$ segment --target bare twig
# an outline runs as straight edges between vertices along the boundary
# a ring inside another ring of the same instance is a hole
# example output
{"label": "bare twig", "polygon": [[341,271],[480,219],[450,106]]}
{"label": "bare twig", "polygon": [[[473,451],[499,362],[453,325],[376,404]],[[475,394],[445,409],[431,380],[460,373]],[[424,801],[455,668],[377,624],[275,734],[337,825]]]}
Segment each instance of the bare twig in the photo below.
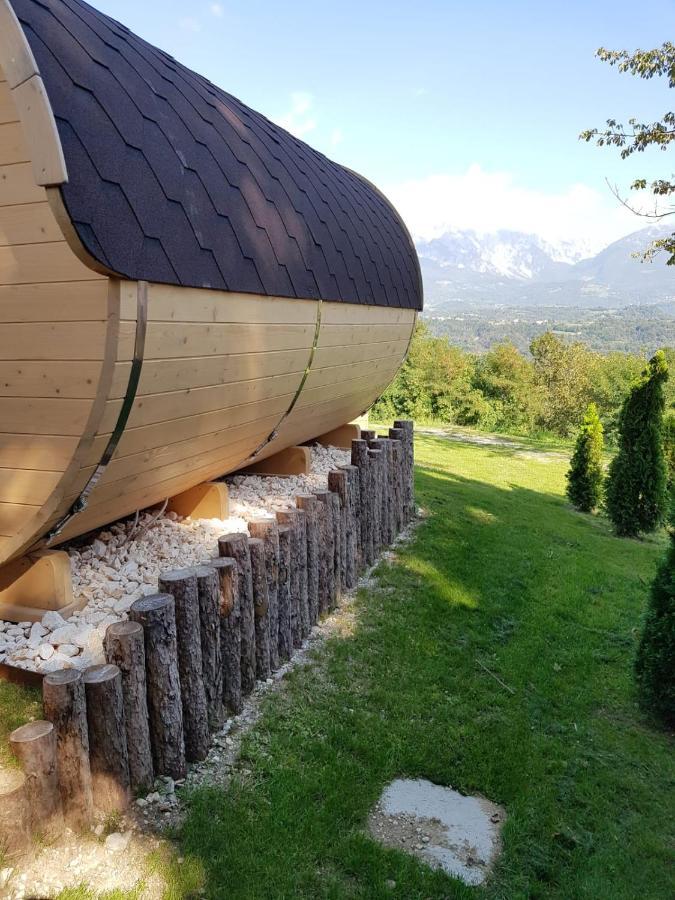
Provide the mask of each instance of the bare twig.
{"label": "bare twig", "polygon": [[504,688],[512,694],[516,693],[515,689],[510,686],[503,681],[493,672],[487,667],[478,659],[476,659],[476,662],[479,666],[482,669],[488,674]]}

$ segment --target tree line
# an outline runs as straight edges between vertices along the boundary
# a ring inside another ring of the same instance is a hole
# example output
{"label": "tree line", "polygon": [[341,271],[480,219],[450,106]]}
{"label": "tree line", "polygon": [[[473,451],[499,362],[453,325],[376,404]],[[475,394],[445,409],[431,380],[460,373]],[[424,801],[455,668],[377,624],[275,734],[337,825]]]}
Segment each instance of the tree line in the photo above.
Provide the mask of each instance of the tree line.
{"label": "tree line", "polygon": [[[537,436],[547,433],[565,438],[577,433],[589,404],[595,404],[608,444],[616,443],[620,412],[625,396],[646,365],[641,355],[616,352],[602,354],[591,350],[582,342],[568,342],[548,331],[532,340],[528,354],[523,354],[509,341],[497,343],[487,353],[475,354],[452,346],[446,338],[433,336],[424,322],[418,322],[407,359],[392,383],[373,408],[373,417],[382,420],[408,417],[419,422],[466,426],[488,431]],[[666,404],[669,409],[675,406],[675,384],[671,381],[666,388]],[[675,368],[675,348],[665,348],[665,361]]]}

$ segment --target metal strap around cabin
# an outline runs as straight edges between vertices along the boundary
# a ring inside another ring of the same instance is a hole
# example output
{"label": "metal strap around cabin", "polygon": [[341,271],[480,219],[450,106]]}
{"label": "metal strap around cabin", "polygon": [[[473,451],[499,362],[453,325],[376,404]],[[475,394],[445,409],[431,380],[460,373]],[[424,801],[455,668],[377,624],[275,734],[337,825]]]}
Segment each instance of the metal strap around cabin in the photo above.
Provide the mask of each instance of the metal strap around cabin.
{"label": "metal strap around cabin", "polygon": [[124,399],[115,425],[98,464],[79,495],[68,511],[47,534],[44,540],[48,544],[58,536],[72,519],[86,508],[89,496],[105,472],[116,450],[124,431],[135,400],[143,363],[147,323],[148,283],[140,280],[137,284],[137,315],[133,358]]}
{"label": "metal strap around cabin", "polygon": [[314,337],[307,364],[304,371],[302,378],[289,406],[268,436],[261,443],[254,451],[249,458],[251,460],[255,459],[269,443],[277,437],[279,430],[284,422],[292,412],[298,401],[309,376],[315,355],[318,342],[321,324],[322,310],[322,300],[319,298],[317,306],[317,314]]}

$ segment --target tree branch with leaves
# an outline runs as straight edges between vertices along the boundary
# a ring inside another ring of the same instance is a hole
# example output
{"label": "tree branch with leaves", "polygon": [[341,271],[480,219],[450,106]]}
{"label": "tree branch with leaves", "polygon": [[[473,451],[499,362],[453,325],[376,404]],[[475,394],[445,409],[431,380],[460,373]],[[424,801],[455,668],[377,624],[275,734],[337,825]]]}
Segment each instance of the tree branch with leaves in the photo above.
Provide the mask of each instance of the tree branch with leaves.
{"label": "tree branch with leaves", "polygon": [[[665,152],[675,139],[675,112],[668,111],[658,121],[643,124],[634,118],[629,119],[626,126],[614,119],[608,119],[604,130],[595,128],[582,131],[580,139],[587,142],[595,141],[598,146],[617,147],[623,160],[652,146]],[[598,58],[619,70],[647,80],[656,77],[667,78],[669,87],[675,87],[675,44],[666,41],[661,47],[650,50],[637,50],[632,53],[625,50],[614,51],[601,48],[596,52]],[[621,196],[617,187],[610,185],[610,189],[627,208],[637,215],[659,220],[675,214],[675,205],[659,206],[659,201],[675,193],[675,181],[666,179],[647,180],[639,177],[630,185],[631,190],[650,192],[654,198],[654,208],[652,212],[640,210]],[[659,251],[668,254],[667,265],[675,265],[675,233],[665,237],[654,240],[641,255],[644,260],[651,260]]]}

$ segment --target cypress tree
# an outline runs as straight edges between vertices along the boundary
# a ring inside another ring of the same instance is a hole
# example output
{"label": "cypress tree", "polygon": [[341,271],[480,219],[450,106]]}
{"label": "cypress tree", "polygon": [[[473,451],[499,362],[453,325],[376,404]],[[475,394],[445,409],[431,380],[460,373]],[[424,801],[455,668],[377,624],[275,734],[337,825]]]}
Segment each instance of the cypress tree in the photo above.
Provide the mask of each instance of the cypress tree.
{"label": "cypress tree", "polygon": [[636,536],[641,533],[654,531],[664,521],[667,508],[667,475],[663,449],[664,385],[669,375],[664,352],[658,351],[653,357],[640,377],[631,389],[623,404],[619,418],[619,449],[610,466],[606,494],[606,507],[616,533],[621,536]]}
{"label": "cypress tree", "polygon": [[654,714],[668,727],[675,727],[675,535],[671,530],[669,551],[658,572],[652,585],[650,598],[635,664],[640,706]]}
{"label": "cypress tree", "polygon": [[591,512],[596,508],[601,498],[603,475],[602,461],[603,443],[603,430],[595,404],[591,403],[588,407],[579,431],[569,471],[567,473],[567,495],[572,504],[580,511]]}

